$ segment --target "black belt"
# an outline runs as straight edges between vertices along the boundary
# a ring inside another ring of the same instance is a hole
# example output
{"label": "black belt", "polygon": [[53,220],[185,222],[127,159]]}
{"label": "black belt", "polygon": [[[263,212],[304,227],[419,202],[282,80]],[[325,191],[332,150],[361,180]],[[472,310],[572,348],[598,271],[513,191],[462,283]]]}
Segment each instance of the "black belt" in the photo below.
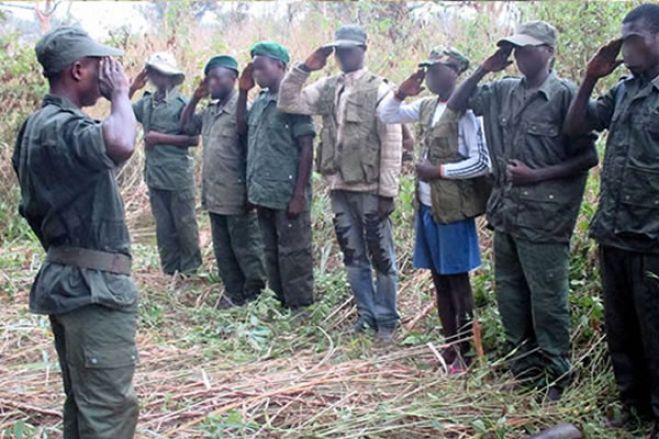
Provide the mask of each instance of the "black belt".
{"label": "black belt", "polygon": [[76,247],[61,246],[48,248],[46,262],[75,266],[79,268],[92,269],[114,273],[130,275],[131,271],[131,258],[123,254],[100,251]]}

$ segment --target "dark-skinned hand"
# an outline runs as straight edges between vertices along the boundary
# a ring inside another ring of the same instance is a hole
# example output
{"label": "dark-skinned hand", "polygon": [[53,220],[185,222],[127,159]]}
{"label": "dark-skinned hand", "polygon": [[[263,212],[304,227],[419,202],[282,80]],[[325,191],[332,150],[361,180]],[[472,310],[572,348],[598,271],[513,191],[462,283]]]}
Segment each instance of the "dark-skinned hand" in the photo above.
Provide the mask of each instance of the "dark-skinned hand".
{"label": "dark-skinned hand", "polygon": [[586,68],[586,76],[594,79],[598,79],[609,75],[624,61],[617,58],[623,43],[622,39],[615,39],[600,48],[594,56],[589,61]]}
{"label": "dark-skinned hand", "polygon": [[432,164],[428,159],[424,159],[416,163],[415,167],[418,178],[423,181],[429,181],[435,179],[441,178],[441,171],[439,166]]}
{"label": "dark-skinned hand", "polygon": [[99,67],[99,89],[102,96],[111,101],[113,94],[123,92],[128,93],[129,89],[129,80],[125,73],[121,64],[116,60],[110,57],[105,57],[101,59]]}
{"label": "dark-skinned hand", "polygon": [[395,209],[395,206],[393,197],[389,197],[379,196],[378,199],[378,214],[381,221],[387,219]]}
{"label": "dark-skinned hand", "polygon": [[328,58],[335,49],[331,46],[321,46],[315,50],[312,54],[308,56],[304,63],[304,67],[309,71],[315,71],[320,70],[325,67]]}
{"label": "dark-skinned hand", "polygon": [[533,184],[537,182],[537,175],[535,170],[529,167],[524,163],[518,160],[511,160],[507,167],[507,174],[514,186],[521,186]]}
{"label": "dark-skinned hand", "polygon": [[240,76],[239,81],[239,89],[243,91],[248,91],[255,87],[255,83],[253,75],[254,68],[253,63],[249,62],[243,70]]}
{"label": "dark-skinned hand", "polygon": [[402,100],[410,96],[416,96],[420,94],[424,89],[422,85],[426,74],[424,69],[420,68],[414,73],[401,83],[398,87],[395,93],[396,98]]}
{"label": "dark-skinned hand", "polygon": [[503,70],[512,64],[512,60],[509,59],[513,49],[512,44],[504,44],[497,49],[494,54],[493,54],[482,62],[481,67],[485,70],[489,72],[498,72]]}

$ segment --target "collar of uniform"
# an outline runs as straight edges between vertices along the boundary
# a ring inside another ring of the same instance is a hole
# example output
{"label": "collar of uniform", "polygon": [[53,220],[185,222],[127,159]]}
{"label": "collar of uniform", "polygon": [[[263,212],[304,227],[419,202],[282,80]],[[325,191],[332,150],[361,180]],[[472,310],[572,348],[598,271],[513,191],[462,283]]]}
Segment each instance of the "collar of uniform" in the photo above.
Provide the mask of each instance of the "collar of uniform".
{"label": "collar of uniform", "polygon": [[[554,71],[552,69],[546,78],[537,91],[545,96],[546,99],[549,100],[553,94],[558,88],[559,82]],[[523,76],[517,88],[524,90],[526,86],[526,78]]]}
{"label": "collar of uniform", "polygon": [[362,68],[349,73],[343,73],[341,76],[342,81],[347,84],[352,84],[361,78],[368,70],[366,66]]}
{"label": "collar of uniform", "polygon": [[659,90],[659,75],[657,75],[651,82],[656,89]]}
{"label": "collar of uniform", "polygon": [[153,102],[163,102],[168,103],[177,98],[180,96],[179,90],[175,87],[171,89],[167,91],[166,91],[164,100],[162,99],[157,99],[156,96],[156,92],[152,93],[152,98]]}
{"label": "collar of uniform", "polygon": [[226,101],[222,104],[219,99],[217,99],[210,101],[209,106],[215,110],[213,111],[220,112],[224,112],[228,114],[235,114],[235,106],[234,104],[238,97],[238,93],[234,90],[233,90]]}
{"label": "collar of uniform", "polygon": [[74,104],[67,98],[62,96],[51,94],[47,94],[43,99],[42,106],[51,105],[55,105],[63,109],[68,110],[79,112],[82,112],[80,108],[79,108]]}
{"label": "collar of uniform", "polygon": [[278,98],[278,94],[274,93],[271,93],[269,89],[262,89],[259,94],[259,98],[268,101],[272,101],[276,102]]}

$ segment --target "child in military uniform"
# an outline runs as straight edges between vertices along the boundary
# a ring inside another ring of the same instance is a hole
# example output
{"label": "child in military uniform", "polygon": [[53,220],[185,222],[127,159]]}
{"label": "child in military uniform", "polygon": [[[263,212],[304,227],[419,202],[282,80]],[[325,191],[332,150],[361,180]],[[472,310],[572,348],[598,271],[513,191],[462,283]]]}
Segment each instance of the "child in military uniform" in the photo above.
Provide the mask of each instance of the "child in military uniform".
{"label": "child in military uniform", "polygon": [[132,106],[137,120],[143,125],[145,149],[145,178],[149,191],[150,202],[156,225],[156,237],[163,271],[168,275],[178,272],[187,274],[195,272],[201,264],[201,256],[198,241],[198,231],[195,214],[194,168],[193,158],[189,155],[188,148],[198,145],[198,137],[182,134],[179,127],[179,120],[187,101],[178,91],[176,87],[183,82],[185,75],[178,67],[173,56],[168,53],[155,53],[146,63],[146,69],[131,83],[130,94],[131,98],[137,90],[145,86],[147,79],[156,87],[155,93],[145,92],[142,98]]}

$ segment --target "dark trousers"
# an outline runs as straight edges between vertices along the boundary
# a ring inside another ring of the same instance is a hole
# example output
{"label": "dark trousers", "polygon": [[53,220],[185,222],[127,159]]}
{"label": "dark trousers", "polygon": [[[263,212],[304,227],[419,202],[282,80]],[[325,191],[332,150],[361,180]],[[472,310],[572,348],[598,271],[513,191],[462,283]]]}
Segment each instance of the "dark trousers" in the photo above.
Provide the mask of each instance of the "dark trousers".
{"label": "dark trousers", "polygon": [[177,271],[181,273],[194,273],[202,263],[199,245],[198,229],[195,214],[195,206],[194,189],[187,189],[174,191],[149,188],[149,196],[153,215],[155,219],[157,244],[161,261],[162,270],[167,274],[173,274]]}
{"label": "dark trousers", "polygon": [[224,215],[209,213],[211,226],[214,251],[220,276],[224,284],[227,295],[232,302],[239,305],[255,298],[265,288],[266,276],[263,258],[263,245],[256,213],[252,211],[248,213],[239,215]]}
{"label": "dark trousers", "polygon": [[445,342],[453,344],[461,340],[458,344],[447,349],[443,354],[444,358],[448,364],[452,363],[458,355],[464,359],[470,348],[469,340],[472,335],[473,307],[473,295],[469,277],[469,273],[463,273],[448,275],[442,275],[432,271],[433,280],[436,291],[436,303],[442,326],[442,332],[445,338]]}
{"label": "dark trousers", "polygon": [[128,439],[133,438],[138,416],[138,403],[132,383],[137,357],[135,342],[136,320],[136,312],[116,310],[97,305],[88,305],[64,314],[50,316],[50,320],[60,364],[66,397],[64,408],[63,427],[65,439]]}
{"label": "dark trousers", "polygon": [[655,418],[659,418],[659,255],[632,252],[612,247],[602,246],[600,250],[600,259],[605,310],[606,335],[615,376],[623,403],[636,408],[643,413],[652,413]]}
{"label": "dark trousers", "polygon": [[516,350],[509,363],[514,374],[531,386],[538,387],[553,385],[563,389],[569,382],[571,366],[569,360],[570,345],[568,299],[569,285],[568,281],[569,247],[568,243],[540,243],[519,239],[505,233],[496,232],[494,240],[495,274],[496,293],[499,310],[509,346]]}
{"label": "dark trousers", "polygon": [[288,218],[286,210],[276,210],[258,206],[257,212],[265,249],[265,260],[269,286],[275,293],[284,306],[294,309],[312,304],[314,300],[313,289],[313,271],[312,238],[310,211],[306,210],[293,219]]}

